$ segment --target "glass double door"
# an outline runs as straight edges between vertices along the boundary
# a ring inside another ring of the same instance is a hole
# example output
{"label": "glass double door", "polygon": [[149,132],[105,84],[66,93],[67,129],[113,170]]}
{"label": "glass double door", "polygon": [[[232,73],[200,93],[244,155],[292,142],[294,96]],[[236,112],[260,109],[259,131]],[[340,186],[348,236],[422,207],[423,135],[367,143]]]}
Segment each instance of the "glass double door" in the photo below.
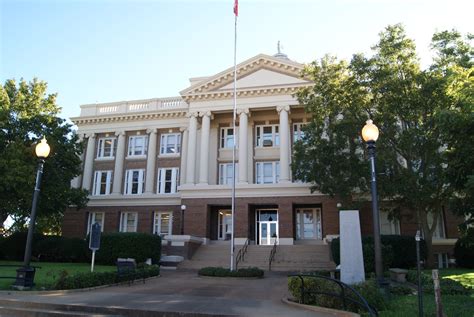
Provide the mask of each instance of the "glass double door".
{"label": "glass double door", "polygon": [[219,210],[218,213],[218,240],[228,240],[231,238],[232,228],[232,215],[231,210]]}
{"label": "glass double door", "polygon": [[256,216],[257,226],[257,230],[258,244],[263,245],[273,245],[275,242],[278,243],[278,211],[275,209],[265,209],[261,210],[257,210]]}
{"label": "glass double door", "polygon": [[321,224],[321,212],[320,208],[300,208],[296,210],[296,239],[322,239]]}

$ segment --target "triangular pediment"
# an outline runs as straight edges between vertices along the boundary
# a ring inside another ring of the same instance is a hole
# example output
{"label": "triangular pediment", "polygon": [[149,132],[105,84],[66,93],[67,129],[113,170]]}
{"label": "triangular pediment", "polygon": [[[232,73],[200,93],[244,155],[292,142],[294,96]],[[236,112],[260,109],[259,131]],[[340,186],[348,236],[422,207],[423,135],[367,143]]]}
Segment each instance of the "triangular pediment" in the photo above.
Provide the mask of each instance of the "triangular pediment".
{"label": "triangular pediment", "polygon": [[[239,93],[246,90],[265,89],[270,89],[301,86],[310,84],[310,81],[301,77],[301,72],[303,69],[304,65],[287,59],[283,59],[267,55],[260,54],[237,65],[237,81],[236,85]],[[180,92],[184,98],[189,97],[219,94],[233,90],[234,68],[230,67],[224,71],[212,76],[205,78],[203,81],[197,82]]]}

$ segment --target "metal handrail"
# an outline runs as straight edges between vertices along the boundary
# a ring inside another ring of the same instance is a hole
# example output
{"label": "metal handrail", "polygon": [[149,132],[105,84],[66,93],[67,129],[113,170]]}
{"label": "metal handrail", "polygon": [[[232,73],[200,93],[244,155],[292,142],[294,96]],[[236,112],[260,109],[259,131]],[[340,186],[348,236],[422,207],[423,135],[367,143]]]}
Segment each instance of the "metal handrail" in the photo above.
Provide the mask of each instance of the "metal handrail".
{"label": "metal handrail", "polygon": [[244,261],[245,255],[247,251],[247,248],[249,244],[249,239],[247,238],[243,246],[238,252],[236,258],[236,269],[238,268],[238,264],[242,261]]}
{"label": "metal handrail", "polygon": [[[344,310],[347,310],[348,301],[349,302],[353,303],[366,310],[370,316],[378,317],[378,311],[368,303],[362,295],[350,286],[344,283],[339,280],[324,276],[318,275],[291,274],[287,277],[298,277],[301,281],[301,292],[300,303],[305,305],[305,298],[307,294],[317,294],[330,296],[335,297],[341,299]],[[340,293],[329,292],[325,292],[305,289],[304,277],[328,280],[337,284],[340,288]],[[355,295],[356,299],[348,296],[346,289]]]}
{"label": "metal handrail", "polygon": [[273,260],[274,260],[277,248],[277,241],[276,238],[272,249],[270,253],[269,262],[269,271],[271,271],[271,267]]}

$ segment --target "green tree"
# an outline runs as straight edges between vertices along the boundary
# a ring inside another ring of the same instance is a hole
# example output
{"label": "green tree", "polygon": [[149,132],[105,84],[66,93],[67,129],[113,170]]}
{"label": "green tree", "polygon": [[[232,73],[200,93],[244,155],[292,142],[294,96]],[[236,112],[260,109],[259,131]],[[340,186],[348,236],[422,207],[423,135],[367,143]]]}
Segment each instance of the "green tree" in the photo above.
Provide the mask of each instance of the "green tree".
{"label": "green tree", "polygon": [[34,153],[34,147],[41,137],[46,137],[51,148],[51,152],[45,163],[38,210],[38,230],[49,232],[60,232],[61,224],[61,217],[66,207],[72,204],[82,208],[87,202],[87,192],[69,187],[71,180],[80,173],[80,155],[82,151],[82,146],[78,141],[78,136],[72,131],[72,126],[57,116],[60,110],[56,103],[56,94],[46,94],[47,86],[45,82],[35,79],[28,83],[22,79],[18,84],[13,80],[7,80],[4,85],[0,85],[0,225],[10,216],[15,222],[13,229],[23,230],[30,213],[37,166],[37,159]]}
{"label": "green tree", "polygon": [[[388,209],[391,217],[400,217],[402,210],[408,210],[423,230],[428,248],[428,258],[432,259],[432,237],[441,213],[454,196],[458,205],[466,203],[466,190],[472,178],[459,179],[460,168],[472,170],[472,166],[465,160],[466,156],[474,157],[473,146],[456,146],[456,142],[469,143],[461,133],[467,132],[472,143],[472,91],[473,87],[472,47],[453,30],[434,34],[432,47],[436,54],[433,64],[425,70],[421,69],[413,41],[407,37],[401,25],[393,25],[381,32],[378,44],[372,48],[374,53],[370,58],[360,54],[354,55],[349,63],[327,56],[308,65],[303,73],[314,81],[314,85],[300,90],[297,94],[298,100],[312,116],[311,122],[306,126],[304,140],[295,145],[293,172],[296,178],[312,183],[312,189],[329,195],[338,196],[348,205],[360,202],[370,197],[369,167],[365,153],[365,145],[360,136],[361,129],[367,119],[371,118],[381,131],[377,145],[378,183],[380,199],[387,203],[382,206]],[[459,113],[459,120],[452,119],[451,113]],[[453,180],[459,180],[458,186],[453,186]]]}

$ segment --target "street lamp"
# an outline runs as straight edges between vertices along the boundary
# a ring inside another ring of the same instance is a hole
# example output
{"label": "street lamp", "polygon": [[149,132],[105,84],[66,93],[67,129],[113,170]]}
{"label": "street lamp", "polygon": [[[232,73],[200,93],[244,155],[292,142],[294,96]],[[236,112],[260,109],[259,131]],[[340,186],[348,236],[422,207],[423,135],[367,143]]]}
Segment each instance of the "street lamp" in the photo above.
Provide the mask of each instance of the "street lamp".
{"label": "street lamp", "polygon": [[31,212],[29,225],[26,245],[25,250],[23,267],[17,269],[17,275],[16,280],[13,286],[17,288],[28,288],[34,286],[34,282],[35,268],[30,267],[32,248],[32,243],[35,225],[37,204],[39,196],[41,179],[43,172],[43,165],[50,152],[50,148],[44,136],[40,143],[37,144],[35,148],[35,152],[38,159],[38,164],[35,187],[33,196]]}
{"label": "street lamp", "polygon": [[375,259],[375,270],[377,281],[379,286],[383,286],[384,282],[383,277],[383,269],[381,249],[380,226],[379,212],[378,208],[377,187],[375,161],[375,143],[378,139],[379,133],[377,126],[373,124],[372,120],[368,120],[362,130],[362,139],[366,142],[369,156],[371,171],[371,184],[372,202],[373,224],[374,243]]}
{"label": "street lamp", "polygon": [[182,204],[184,205],[181,205],[181,235],[184,235],[184,213],[186,209],[186,205]]}

